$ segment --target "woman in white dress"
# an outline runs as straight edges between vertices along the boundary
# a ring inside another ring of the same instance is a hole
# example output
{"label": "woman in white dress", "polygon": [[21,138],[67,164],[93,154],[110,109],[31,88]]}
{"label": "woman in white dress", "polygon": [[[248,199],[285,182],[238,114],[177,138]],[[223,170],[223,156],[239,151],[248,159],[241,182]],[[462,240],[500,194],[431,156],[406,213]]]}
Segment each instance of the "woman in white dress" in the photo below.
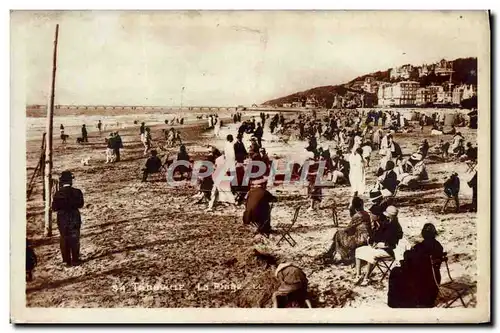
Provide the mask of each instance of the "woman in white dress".
{"label": "woman in white dress", "polygon": [[349,176],[349,180],[351,185],[351,191],[354,196],[362,195],[365,191],[365,179],[364,160],[362,156],[362,149],[358,148],[357,150],[352,152],[349,158],[350,170]]}

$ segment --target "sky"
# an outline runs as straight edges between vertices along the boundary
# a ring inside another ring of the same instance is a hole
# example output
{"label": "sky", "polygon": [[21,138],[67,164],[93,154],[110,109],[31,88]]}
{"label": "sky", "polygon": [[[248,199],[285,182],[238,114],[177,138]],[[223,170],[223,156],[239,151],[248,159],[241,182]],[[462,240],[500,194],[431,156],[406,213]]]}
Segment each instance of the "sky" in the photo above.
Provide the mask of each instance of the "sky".
{"label": "sky", "polygon": [[[485,12],[353,12],[333,11],[301,12],[297,11],[239,12],[171,12],[71,11],[65,12],[12,12],[11,17],[11,48],[24,53],[27,104],[47,104],[50,86],[55,25],[60,24],[56,80],[56,104],[97,105],[156,105],[227,106],[259,104],[267,100],[319,86],[344,83],[360,75],[408,63],[415,65],[462,57],[479,57],[484,54],[484,39],[489,30]],[[16,75],[17,69],[13,67],[10,75]]]}

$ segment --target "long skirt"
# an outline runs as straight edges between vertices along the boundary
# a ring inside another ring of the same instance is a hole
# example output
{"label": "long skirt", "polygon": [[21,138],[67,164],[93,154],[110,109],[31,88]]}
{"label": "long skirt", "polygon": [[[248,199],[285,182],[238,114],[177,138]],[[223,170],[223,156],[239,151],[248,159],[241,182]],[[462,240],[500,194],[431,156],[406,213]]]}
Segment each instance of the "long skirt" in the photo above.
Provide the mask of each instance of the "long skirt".
{"label": "long skirt", "polygon": [[359,247],[367,244],[369,239],[369,234],[368,227],[364,224],[360,224],[351,226],[336,232],[333,238],[332,244],[327,254],[331,256],[338,252],[343,262],[352,262],[354,259],[355,250]]}

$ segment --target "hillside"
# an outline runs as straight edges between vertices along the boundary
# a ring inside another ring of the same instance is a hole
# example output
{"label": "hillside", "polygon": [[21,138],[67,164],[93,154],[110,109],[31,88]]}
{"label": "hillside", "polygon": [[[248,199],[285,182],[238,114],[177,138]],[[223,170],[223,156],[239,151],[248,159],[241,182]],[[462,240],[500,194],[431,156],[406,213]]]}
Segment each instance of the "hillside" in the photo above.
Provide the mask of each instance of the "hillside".
{"label": "hillside", "polygon": [[[316,87],[305,91],[299,92],[286,96],[270,100],[263,103],[265,105],[282,105],[287,103],[304,102],[309,99],[316,101],[319,106],[331,107],[335,100],[336,96],[340,96],[345,99],[355,103],[359,101],[362,95],[371,99],[376,99],[376,93],[367,93],[362,90],[362,86],[366,78],[371,77],[378,82],[396,82],[406,80],[405,78],[391,78],[391,71],[393,68],[387,69],[367,74],[357,77],[346,83],[335,85]],[[453,72],[451,80],[454,84],[470,84],[477,85],[477,58],[460,58],[449,62],[453,68]],[[449,82],[450,75],[438,76],[432,70],[428,75],[420,76],[418,71],[423,65],[417,65],[405,64],[397,68],[409,68],[409,80],[418,81],[421,87],[426,87],[432,85],[440,85]]]}

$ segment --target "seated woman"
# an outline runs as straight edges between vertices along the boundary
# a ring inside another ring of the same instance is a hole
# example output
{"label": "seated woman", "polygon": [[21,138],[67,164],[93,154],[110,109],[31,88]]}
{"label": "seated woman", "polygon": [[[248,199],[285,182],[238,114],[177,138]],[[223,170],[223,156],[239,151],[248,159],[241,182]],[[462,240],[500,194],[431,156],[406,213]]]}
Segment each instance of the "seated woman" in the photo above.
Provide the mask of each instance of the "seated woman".
{"label": "seated woman", "polygon": [[389,150],[385,150],[385,152],[381,159],[380,160],[380,164],[378,170],[377,168],[376,176],[378,177],[382,175],[384,173],[386,165],[388,161],[392,161],[392,155],[390,151]]}
{"label": "seated woman", "polygon": [[147,159],[145,166],[146,167],[141,170],[143,171],[142,182],[146,182],[149,174],[151,174],[159,172],[162,167],[162,163],[160,159],[157,155],[157,151],[153,149],[151,152],[151,156]]}
{"label": "seated woman", "polygon": [[417,161],[411,159],[405,164],[408,166],[405,171],[399,174],[397,178],[400,185],[406,186],[410,188],[415,188],[420,182],[428,179],[428,175],[426,169],[425,162],[424,164],[423,160]]}
{"label": "seated woman", "polygon": [[[197,204],[210,202],[210,199],[212,190],[214,183],[212,178],[211,175],[210,175],[202,177],[198,176],[198,182],[199,188],[198,193],[191,198],[196,199],[195,203]],[[198,172],[203,174],[207,172],[208,170],[207,166],[202,166]]]}
{"label": "seated woman", "polygon": [[[182,180],[183,179],[189,178],[189,173],[191,172],[191,168],[184,165],[178,165],[173,171],[175,175],[175,172],[179,172],[181,176]],[[190,158],[188,154],[184,145],[181,145],[180,148],[176,161],[185,161],[190,162]]]}
{"label": "seated woman", "polygon": [[470,161],[473,162],[477,161],[477,155],[478,151],[477,147],[473,147],[471,142],[467,142],[466,147],[467,147],[464,154],[459,158],[462,162],[466,161]]}
{"label": "seated woman", "polygon": [[395,267],[391,272],[389,277],[388,300],[389,307],[394,308],[430,308],[434,307],[438,292],[438,285],[441,281],[440,268],[441,262],[444,254],[442,245],[435,239],[437,234],[435,226],[431,222],[424,225],[421,234],[424,240],[417,244],[412,248],[404,253],[404,259],[401,263],[401,267]]}
{"label": "seated woman", "polygon": [[352,201],[352,207],[354,214],[351,218],[349,226],[336,232],[333,238],[332,244],[329,249],[324,255],[324,259],[328,260],[330,259],[334,259],[336,252],[340,255],[342,264],[351,264],[354,259],[354,251],[359,247],[368,244],[372,231],[370,214],[364,210],[362,198],[354,197]]}
{"label": "seated woman", "polygon": [[243,224],[253,224],[257,226],[257,232],[268,236],[271,232],[271,203],[276,202],[278,199],[265,189],[265,182],[255,182],[251,189],[249,190],[246,202],[245,211],[243,215]]}
{"label": "seated woman", "polygon": [[[384,218],[379,220],[379,224],[377,228],[373,230],[372,236],[369,241],[369,245],[359,247],[355,250],[356,266],[356,275],[357,283],[364,287],[370,283],[370,275],[377,261],[382,259],[394,257],[394,251],[399,241],[403,236],[402,229],[397,219],[398,209],[393,206],[389,206],[383,214]],[[362,277],[361,272],[362,262],[367,262],[367,268],[366,272]]]}
{"label": "seated woman", "polygon": [[331,180],[333,184],[342,183],[349,183],[349,175],[350,167],[349,162],[345,160],[344,155],[340,152],[338,152],[336,157],[332,160],[333,162],[333,170],[331,173]]}
{"label": "seated woman", "polygon": [[379,176],[376,184],[370,192],[376,192],[380,191],[383,197],[391,197],[395,193],[398,183],[397,179],[397,175],[393,170],[395,166],[394,162],[391,160],[386,163],[384,172]]}

